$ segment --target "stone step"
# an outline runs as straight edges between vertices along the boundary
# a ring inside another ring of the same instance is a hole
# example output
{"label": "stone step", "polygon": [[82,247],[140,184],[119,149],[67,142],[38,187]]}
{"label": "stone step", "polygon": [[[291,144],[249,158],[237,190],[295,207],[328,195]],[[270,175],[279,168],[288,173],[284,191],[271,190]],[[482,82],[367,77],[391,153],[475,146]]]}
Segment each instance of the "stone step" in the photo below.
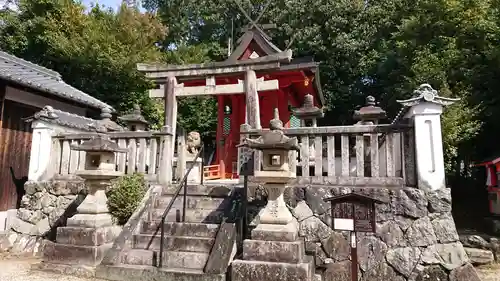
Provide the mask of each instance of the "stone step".
{"label": "stone step", "polygon": [[96,277],[99,278],[115,281],[134,281],[155,280],[190,281],[225,281],[226,278],[225,274],[209,274],[205,273],[201,270],[188,269],[166,268],[159,269],[152,266],[145,266],[121,264],[122,265],[104,266],[99,266],[96,272]]}
{"label": "stone step", "polygon": [[[213,245],[215,239],[211,238],[190,237],[178,236],[165,236],[164,238],[163,251],[175,251],[196,252],[209,253]],[[138,235],[134,235],[134,248],[137,249],[160,250],[160,235],[155,235],[140,234]]]}
{"label": "stone step", "polygon": [[[163,256],[163,268],[172,268],[195,269],[203,270],[209,257],[208,253],[173,251],[164,251]],[[159,254],[157,251],[138,249],[130,249],[132,250],[123,251],[120,255],[120,260],[122,264],[156,266],[159,258]]]}
{"label": "stone step", "polygon": [[[216,223],[218,224],[222,222],[224,211],[218,210],[191,209],[190,209],[186,209],[185,222],[192,223]],[[171,222],[182,222],[182,208],[172,208],[169,212],[166,218],[166,221]],[[154,209],[147,214],[149,219],[154,220],[160,220],[164,212],[164,209]]]}
{"label": "stone step", "polygon": [[[193,223],[187,223],[169,222],[164,223],[164,234],[170,236],[187,236],[194,237],[215,238],[219,228],[219,224]],[[142,229],[141,234],[160,234],[159,226],[162,220],[154,220],[152,221],[144,221],[142,224]]]}
{"label": "stone step", "polygon": [[[232,188],[224,185],[196,185],[188,184],[187,188],[187,195],[197,195],[215,197],[227,197],[231,194]],[[179,185],[171,185],[166,187],[164,185],[162,188],[162,195],[171,195],[175,193]],[[181,189],[181,194],[183,194],[183,189]]]}
{"label": "stone step", "polygon": [[[231,203],[230,198],[224,198],[204,196],[195,196],[191,195],[186,197],[186,209],[201,209],[218,210],[222,210],[228,207]],[[154,207],[159,209],[166,208],[172,199],[172,196],[162,196],[155,199]],[[182,194],[174,200],[173,208],[182,209],[183,205],[183,198]]]}

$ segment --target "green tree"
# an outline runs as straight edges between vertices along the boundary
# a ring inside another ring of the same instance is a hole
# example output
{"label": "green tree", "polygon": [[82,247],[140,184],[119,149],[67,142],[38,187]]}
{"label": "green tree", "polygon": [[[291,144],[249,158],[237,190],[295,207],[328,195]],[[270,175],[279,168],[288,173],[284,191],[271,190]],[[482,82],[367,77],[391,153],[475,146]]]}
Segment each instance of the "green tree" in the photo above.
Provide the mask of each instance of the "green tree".
{"label": "green tree", "polygon": [[20,0],[18,4],[18,12],[6,11],[2,14],[3,25],[0,29],[0,45],[2,49],[36,63],[58,71],[66,82],[110,104],[120,112],[130,109],[134,103],[140,103],[148,119],[155,123],[159,121],[160,115],[152,100],[145,94],[152,85],[135,69],[138,62],[162,61],[164,56],[157,44],[166,36],[166,29],[153,15],[123,6],[116,12],[96,6],[86,13],[83,5],[70,0]]}

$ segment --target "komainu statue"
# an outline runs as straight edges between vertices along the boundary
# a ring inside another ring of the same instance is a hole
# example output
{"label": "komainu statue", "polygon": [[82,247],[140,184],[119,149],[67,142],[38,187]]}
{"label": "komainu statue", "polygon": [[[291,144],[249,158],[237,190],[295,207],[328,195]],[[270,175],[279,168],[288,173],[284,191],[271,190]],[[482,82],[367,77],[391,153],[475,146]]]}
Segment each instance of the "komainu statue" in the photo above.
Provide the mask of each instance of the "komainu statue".
{"label": "komainu statue", "polygon": [[198,152],[201,145],[201,138],[199,133],[194,131],[192,132],[190,132],[187,136],[186,145],[188,153],[192,155],[196,155]]}

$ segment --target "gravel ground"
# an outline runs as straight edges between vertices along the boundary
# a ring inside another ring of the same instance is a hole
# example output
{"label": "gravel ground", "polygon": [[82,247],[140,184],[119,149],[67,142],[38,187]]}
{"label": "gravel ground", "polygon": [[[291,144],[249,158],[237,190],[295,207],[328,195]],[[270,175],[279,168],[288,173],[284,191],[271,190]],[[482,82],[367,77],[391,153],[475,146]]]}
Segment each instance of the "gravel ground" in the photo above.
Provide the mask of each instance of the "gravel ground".
{"label": "gravel ground", "polygon": [[[34,271],[31,270],[31,265],[40,262],[39,259],[20,257],[0,257],[0,280],[3,281],[106,281],[101,279],[91,279],[57,274],[48,272]],[[500,264],[493,265],[476,268],[482,281],[500,281]]]}
{"label": "gravel ground", "polygon": [[479,275],[482,281],[500,281],[500,264],[494,264],[496,265],[491,265],[478,268],[477,269]]}
{"label": "gravel ground", "polygon": [[106,281],[101,279],[92,279],[76,277],[74,276],[62,275],[54,273],[38,271],[31,271],[31,265],[41,261],[38,259],[22,257],[0,257],[0,280],[3,281]]}

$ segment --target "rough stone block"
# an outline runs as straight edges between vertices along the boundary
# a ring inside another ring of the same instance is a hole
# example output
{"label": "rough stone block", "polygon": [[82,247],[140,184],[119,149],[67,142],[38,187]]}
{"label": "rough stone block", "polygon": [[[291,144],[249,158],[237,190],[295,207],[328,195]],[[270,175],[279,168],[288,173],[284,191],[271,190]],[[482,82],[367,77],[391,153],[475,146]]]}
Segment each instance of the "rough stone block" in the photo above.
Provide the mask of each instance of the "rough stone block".
{"label": "rough stone block", "polygon": [[100,263],[105,253],[111,246],[111,244],[109,244],[98,246],[80,246],[48,242],[44,250],[44,262],[70,264],[83,265],[94,266]]}
{"label": "rough stone block", "polygon": [[304,242],[300,241],[290,242],[270,241],[252,240],[245,240],[243,243],[243,260],[250,260],[260,261],[279,262],[298,263],[302,263],[305,255],[305,251]]}
{"label": "rough stone block", "polygon": [[368,271],[375,267],[383,261],[385,256],[387,252],[387,245],[379,239],[374,236],[368,236],[364,237],[360,237],[357,246],[358,257],[358,261],[360,268],[364,271]]}
{"label": "rough stone block", "polygon": [[452,208],[451,202],[451,189],[447,188],[427,192],[428,202],[429,203],[428,207],[429,211],[434,213],[445,212],[451,212]]}
{"label": "rough stone block", "polygon": [[305,241],[318,242],[330,236],[334,231],[324,223],[317,217],[311,217],[306,219],[299,224],[299,235],[305,238]]}
{"label": "rough stone block", "polygon": [[15,231],[19,233],[26,234],[30,234],[34,226],[34,224],[29,223],[22,220],[18,218],[14,218],[12,222],[11,228]]}
{"label": "rough stone block", "polygon": [[432,245],[437,243],[437,239],[431,222],[428,217],[424,217],[415,221],[407,231],[406,236],[411,246],[419,246],[419,247]]}
{"label": "rough stone block", "polygon": [[440,243],[449,243],[458,241],[459,237],[456,229],[454,221],[450,213],[446,213],[446,214],[433,220],[432,223],[435,235],[436,235],[437,239]]}
{"label": "rough stone block", "polygon": [[480,265],[489,264],[493,262],[494,262],[494,256],[492,252],[493,251],[471,248],[464,247],[464,249],[468,256],[471,263],[475,265]]}
{"label": "rough stone block", "polygon": [[327,265],[325,270],[323,274],[323,280],[326,281],[341,281],[352,280],[352,276],[351,261],[342,261],[344,262],[335,263]]}
{"label": "rough stone block", "polygon": [[299,201],[296,206],[292,211],[292,213],[297,220],[298,222],[302,222],[304,220],[313,216],[313,212],[312,211],[307,204],[306,201]]}
{"label": "rough stone block", "polygon": [[439,244],[435,245],[437,252],[442,260],[442,264],[446,269],[451,270],[466,264],[469,260],[465,251],[462,245],[458,242],[454,243],[444,244]]}
{"label": "rough stone block", "polygon": [[56,239],[57,243],[64,244],[76,245],[85,246],[98,246],[113,242],[116,237],[120,233],[121,229],[120,227],[108,227],[95,229],[95,228],[66,227],[59,227],[57,230],[57,235]]}
{"label": "rough stone block", "polygon": [[395,214],[408,216],[415,218],[421,218],[427,215],[427,208],[428,202],[426,197],[425,192],[419,189],[411,188],[406,189],[399,189],[393,191],[392,203],[393,209]]}
{"label": "rough stone block", "polygon": [[310,281],[313,276],[312,263],[301,263],[297,264],[287,263],[268,262],[256,261],[237,260],[232,263],[231,280],[234,281],[254,281],[258,280],[267,281]]}
{"label": "rough stone block", "polygon": [[450,281],[481,281],[474,268],[471,264],[466,264],[466,265],[456,268],[455,269],[451,271],[449,278]]}
{"label": "rough stone block", "polygon": [[[396,272],[395,270],[384,261],[383,261],[377,266],[372,268],[368,271],[363,274],[362,281],[405,281],[405,278],[397,273]],[[439,281],[437,280],[432,280],[435,281]],[[359,273],[358,276],[360,276]]]}
{"label": "rough stone block", "polygon": [[416,247],[407,247],[405,248],[389,249],[391,250],[387,251],[386,258],[387,262],[397,271],[408,278],[416,267],[420,259],[421,255],[421,250]]}
{"label": "rough stone block", "polygon": [[415,281],[447,281],[448,279],[448,273],[441,266],[437,265],[433,266],[430,266],[423,269],[423,270],[416,273]]}
{"label": "rough stone block", "polygon": [[321,243],[327,255],[335,261],[341,261],[349,259],[350,253],[351,255],[351,250],[350,245],[347,239],[342,233],[338,232],[333,232],[330,236],[324,239],[321,239]]}

